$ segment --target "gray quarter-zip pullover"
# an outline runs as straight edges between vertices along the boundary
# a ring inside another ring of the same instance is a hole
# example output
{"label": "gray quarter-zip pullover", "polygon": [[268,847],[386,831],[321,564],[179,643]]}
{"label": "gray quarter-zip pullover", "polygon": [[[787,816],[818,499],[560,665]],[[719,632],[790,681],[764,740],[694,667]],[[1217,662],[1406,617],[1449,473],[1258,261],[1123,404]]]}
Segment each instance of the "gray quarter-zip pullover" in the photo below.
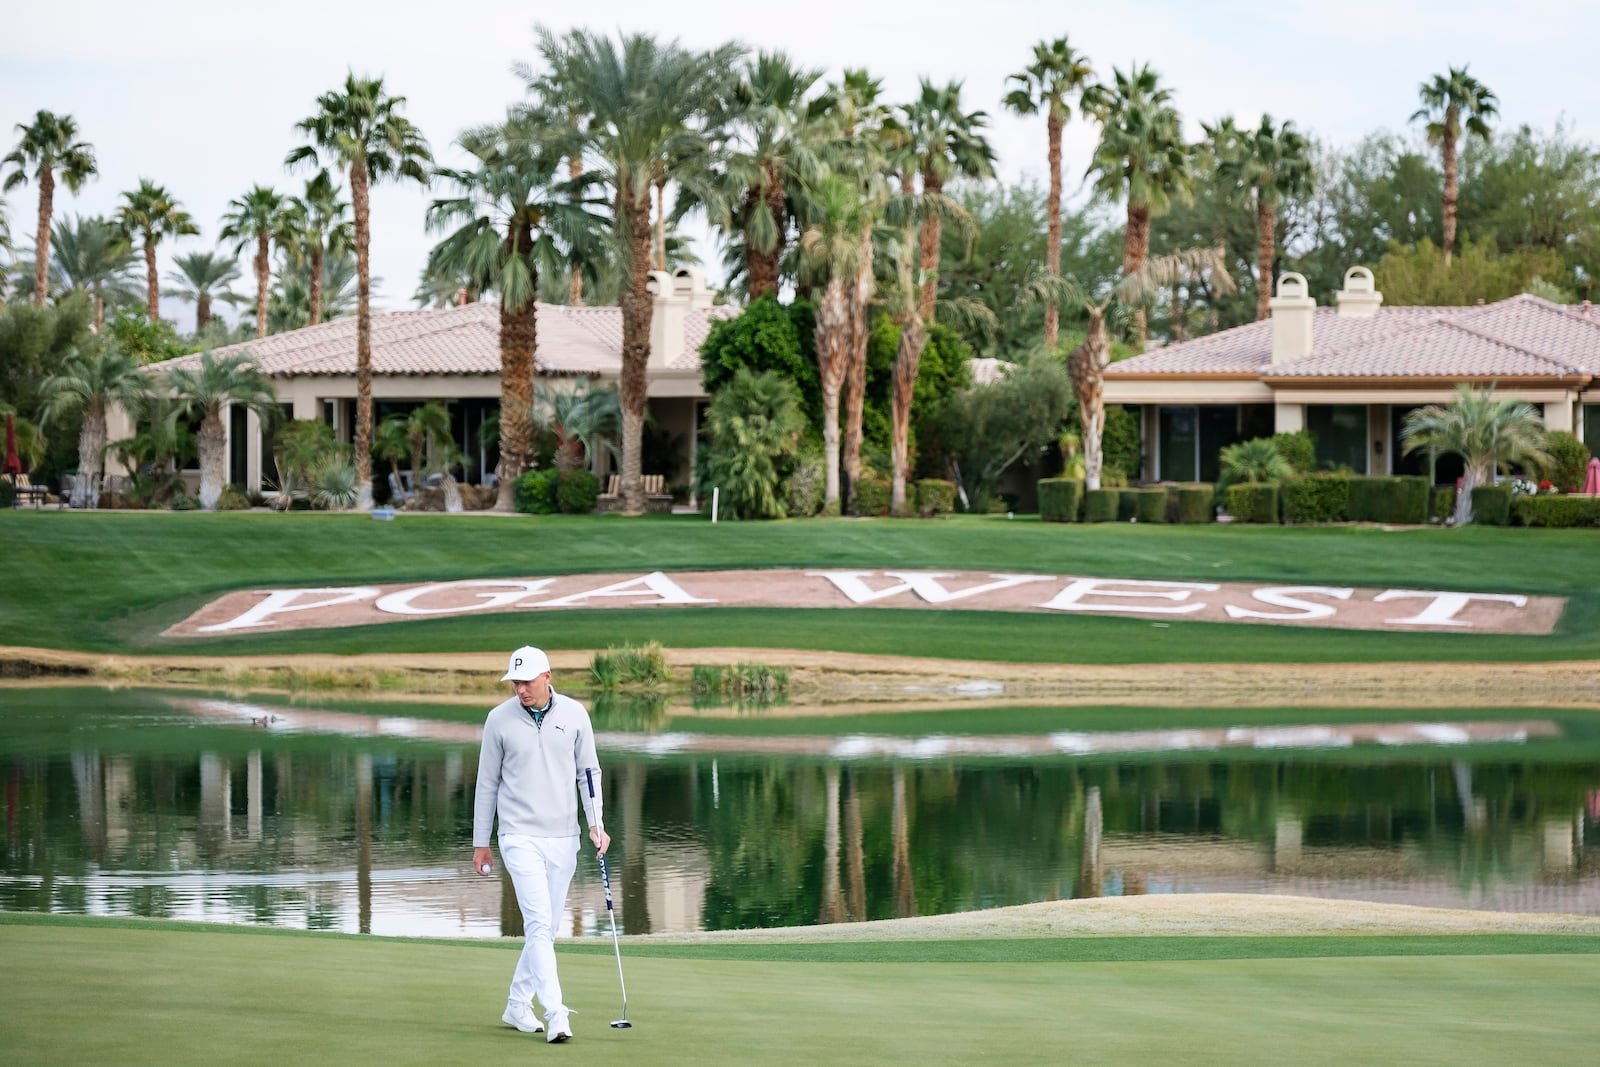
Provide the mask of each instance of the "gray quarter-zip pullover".
{"label": "gray quarter-zip pullover", "polygon": [[500,833],[552,837],[578,836],[577,799],[581,797],[589,827],[603,824],[600,773],[590,718],[582,704],[556,692],[540,724],[515,696],[495,707],[485,720],[474,805],[473,847],[488,847],[497,814]]}

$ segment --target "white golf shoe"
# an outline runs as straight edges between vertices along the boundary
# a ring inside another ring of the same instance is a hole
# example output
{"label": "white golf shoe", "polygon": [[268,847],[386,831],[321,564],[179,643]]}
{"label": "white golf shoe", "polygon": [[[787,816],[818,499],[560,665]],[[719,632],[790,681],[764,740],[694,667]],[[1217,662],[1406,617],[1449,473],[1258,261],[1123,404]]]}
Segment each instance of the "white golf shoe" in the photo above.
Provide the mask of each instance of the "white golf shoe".
{"label": "white golf shoe", "polygon": [[501,1019],[504,1023],[524,1033],[536,1033],[543,1032],[545,1028],[529,1003],[508,1002],[506,1009]]}
{"label": "white golf shoe", "polygon": [[568,1011],[558,1011],[550,1014],[547,1018],[547,1043],[558,1043],[566,1041],[572,1038],[573,1034],[570,1024]]}

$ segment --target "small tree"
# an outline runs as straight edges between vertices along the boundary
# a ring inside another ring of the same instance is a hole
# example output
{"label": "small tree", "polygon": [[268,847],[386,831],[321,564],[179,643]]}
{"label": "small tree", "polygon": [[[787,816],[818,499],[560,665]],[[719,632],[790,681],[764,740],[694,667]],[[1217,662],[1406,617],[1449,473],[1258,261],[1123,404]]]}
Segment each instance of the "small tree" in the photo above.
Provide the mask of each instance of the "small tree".
{"label": "small tree", "polygon": [[701,492],[707,496],[713,488],[720,488],[720,512],[730,518],[752,519],[784,517],[788,502],[782,490],[782,469],[799,448],[805,423],[796,386],[772,372],[754,374],[742,368],[708,406],[705,430],[708,439],[700,471]]}
{"label": "small tree", "polygon": [[201,419],[196,441],[201,473],[198,503],[206,510],[214,510],[224,488],[227,456],[224,413],[231,404],[240,404],[269,422],[277,415],[276,397],[271,383],[247,353],[219,358],[208,351],[200,353],[197,365],[174,368],[167,373],[166,385],[191,414],[198,414]]}
{"label": "small tree", "polygon": [[962,389],[945,405],[941,416],[942,436],[955,462],[957,481],[967,500],[977,507],[986,500],[1000,475],[1016,461],[1037,452],[1056,439],[1071,406],[1072,385],[1060,361],[1042,350],[1031,355],[993,383]]}
{"label": "small tree", "polygon": [[1218,489],[1240,483],[1280,484],[1294,473],[1293,467],[1283,456],[1272,438],[1257,438],[1227,446],[1220,451],[1221,476],[1218,482]]}
{"label": "small tree", "polygon": [[1465,465],[1453,520],[1459,526],[1472,520],[1472,489],[1492,483],[1499,464],[1524,463],[1541,468],[1549,466],[1552,459],[1545,450],[1546,434],[1542,418],[1534,405],[1497,395],[1494,386],[1480,392],[1466,383],[1457,388],[1454,401],[1448,406],[1431,405],[1413,410],[1406,416],[1402,429],[1405,454],[1423,448],[1461,456]]}
{"label": "small tree", "polygon": [[98,502],[107,438],[107,413],[113,405],[134,409],[148,390],[148,379],[140,373],[138,362],[113,344],[96,343],[70,356],[60,372],[47,378],[42,385],[43,423],[47,425],[71,414],[81,414],[77,476],[71,500],[73,507],[90,507]]}

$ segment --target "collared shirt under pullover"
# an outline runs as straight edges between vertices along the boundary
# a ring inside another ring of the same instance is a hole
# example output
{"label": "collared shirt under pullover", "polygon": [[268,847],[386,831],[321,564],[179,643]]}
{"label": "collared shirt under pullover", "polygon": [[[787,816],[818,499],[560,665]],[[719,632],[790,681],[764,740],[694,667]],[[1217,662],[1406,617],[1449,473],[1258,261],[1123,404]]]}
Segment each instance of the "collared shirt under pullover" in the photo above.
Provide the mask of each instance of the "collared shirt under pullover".
{"label": "collared shirt under pullover", "polygon": [[500,834],[523,834],[541,837],[577,837],[577,799],[581,796],[590,828],[602,823],[601,783],[591,721],[582,703],[554,692],[551,704],[539,723],[514,695],[490,711],[484,727],[474,805],[473,847],[488,847],[497,814]]}

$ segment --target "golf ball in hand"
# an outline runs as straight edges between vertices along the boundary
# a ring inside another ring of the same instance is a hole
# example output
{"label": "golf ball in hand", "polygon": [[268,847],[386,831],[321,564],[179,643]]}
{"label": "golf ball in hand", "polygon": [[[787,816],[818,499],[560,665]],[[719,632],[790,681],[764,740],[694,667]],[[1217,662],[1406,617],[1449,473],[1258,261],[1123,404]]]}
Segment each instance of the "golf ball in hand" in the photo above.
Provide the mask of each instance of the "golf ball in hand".
{"label": "golf ball in hand", "polygon": [[481,866],[480,870],[482,874],[487,875],[491,872],[491,864],[485,863]]}

